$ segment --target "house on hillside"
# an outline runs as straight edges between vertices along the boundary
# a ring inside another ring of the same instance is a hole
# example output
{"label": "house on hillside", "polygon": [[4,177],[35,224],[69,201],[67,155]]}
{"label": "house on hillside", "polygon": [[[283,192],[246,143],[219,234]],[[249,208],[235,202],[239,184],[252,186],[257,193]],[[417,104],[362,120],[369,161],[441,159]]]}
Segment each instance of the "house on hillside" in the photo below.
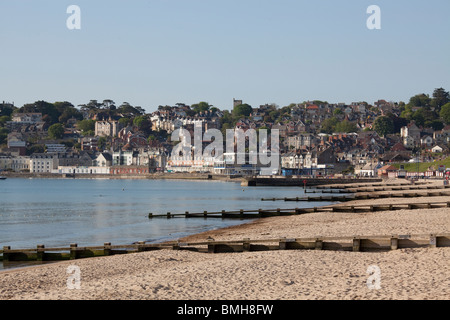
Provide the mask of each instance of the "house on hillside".
{"label": "house on hillside", "polygon": [[389,173],[395,173],[399,170],[397,168],[391,165],[386,165],[378,169],[378,176],[384,177],[388,177],[389,175]]}

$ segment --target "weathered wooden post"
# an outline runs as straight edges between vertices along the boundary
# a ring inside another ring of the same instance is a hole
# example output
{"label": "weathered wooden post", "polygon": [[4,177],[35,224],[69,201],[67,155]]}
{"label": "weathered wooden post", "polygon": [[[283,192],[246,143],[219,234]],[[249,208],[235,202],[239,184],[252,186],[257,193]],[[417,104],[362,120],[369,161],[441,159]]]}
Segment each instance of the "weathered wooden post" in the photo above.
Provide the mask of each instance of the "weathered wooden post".
{"label": "weathered wooden post", "polygon": [[143,241],[138,241],[137,244],[138,248],[137,246],[137,251],[139,252],[143,252],[145,249],[145,242]]}
{"label": "weathered wooden post", "polygon": [[207,218],[207,211],[204,211],[203,214],[204,218]]}
{"label": "weathered wooden post", "polygon": [[279,245],[279,250],[286,250],[286,238],[282,238],[281,240],[280,238]]}
{"label": "weathered wooden post", "polygon": [[77,245],[76,243],[72,243],[71,245],[70,243],[70,260],[72,260],[77,259]]}
{"label": "weathered wooden post", "polygon": [[391,250],[397,250],[398,248],[398,237],[392,236],[390,240],[390,244]]}
{"label": "weathered wooden post", "polygon": [[208,240],[208,253],[215,253],[215,246],[213,242],[213,240]]}
{"label": "weathered wooden post", "polygon": [[9,255],[8,251],[12,249],[11,248],[10,246],[3,246],[3,261],[9,261]]}
{"label": "weathered wooden post", "polygon": [[315,250],[322,250],[323,248],[323,240],[319,238],[316,238],[315,243]]}
{"label": "weathered wooden post", "polygon": [[149,219],[153,218],[153,213],[149,213],[148,216]]}
{"label": "weathered wooden post", "polygon": [[104,249],[103,249],[105,257],[106,256],[108,256],[112,254],[111,245],[111,243],[109,242],[105,242],[104,245]]}
{"label": "weathered wooden post", "polygon": [[244,210],[242,209],[240,209],[240,218],[243,219],[244,217]]}
{"label": "weathered wooden post", "polygon": [[45,246],[43,245],[37,245],[37,256],[36,260],[39,261],[44,261],[44,254],[45,254],[44,250]]}
{"label": "weathered wooden post", "polygon": [[430,236],[430,248],[436,248],[437,246],[437,240],[436,235],[432,234]]}
{"label": "weathered wooden post", "polygon": [[243,241],[243,251],[246,252],[250,251],[250,239],[248,238],[244,238]]}
{"label": "weathered wooden post", "polygon": [[360,251],[361,239],[356,237],[354,237],[353,240],[352,248],[353,252],[358,252]]}
{"label": "weathered wooden post", "polygon": [[185,212],[185,217],[188,218],[190,217],[190,215],[188,211]]}

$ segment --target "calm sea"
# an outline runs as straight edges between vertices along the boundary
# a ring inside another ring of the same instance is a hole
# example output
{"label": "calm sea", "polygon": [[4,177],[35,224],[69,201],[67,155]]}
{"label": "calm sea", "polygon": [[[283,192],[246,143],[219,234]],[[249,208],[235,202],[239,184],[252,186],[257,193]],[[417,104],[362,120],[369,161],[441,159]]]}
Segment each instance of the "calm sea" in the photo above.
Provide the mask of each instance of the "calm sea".
{"label": "calm sea", "polygon": [[80,246],[103,245],[104,241],[114,244],[125,244],[141,241],[155,242],[176,239],[187,235],[243,223],[249,221],[231,219],[175,218],[171,219],[161,218],[148,219],[149,211],[155,214],[194,212],[267,208],[287,208],[324,205],[324,203],[298,202],[263,202],[260,198],[287,197],[295,197],[304,195],[302,187],[243,187],[238,183],[215,181],[155,180],[66,179],[30,179],[10,178],[0,181],[0,247],[7,246],[14,248],[34,248],[38,244],[43,244],[47,247],[56,246],[67,246],[71,243],[76,243]]}

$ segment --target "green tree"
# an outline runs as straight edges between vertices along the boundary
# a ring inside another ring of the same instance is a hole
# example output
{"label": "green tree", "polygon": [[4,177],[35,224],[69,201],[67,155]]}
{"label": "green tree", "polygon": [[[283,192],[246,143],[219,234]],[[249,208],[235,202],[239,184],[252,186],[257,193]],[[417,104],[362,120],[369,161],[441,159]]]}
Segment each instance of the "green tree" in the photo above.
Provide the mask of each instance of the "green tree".
{"label": "green tree", "polygon": [[237,118],[242,117],[247,117],[251,114],[253,109],[252,108],[250,105],[246,104],[242,104],[235,106],[233,109],[233,116]]}
{"label": "green tree", "polygon": [[381,116],[375,119],[373,129],[377,132],[379,136],[385,136],[394,132],[394,125],[393,121],[390,117],[386,116]]}
{"label": "green tree", "polygon": [[104,150],[106,149],[107,143],[107,138],[102,136],[98,138],[98,149],[103,151]]}
{"label": "green tree", "polygon": [[431,102],[431,97],[430,99],[429,95],[423,94],[419,94],[410,98],[408,105],[412,107],[429,107]]}
{"label": "green tree", "polygon": [[5,128],[0,128],[0,145],[1,145],[7,142],[8,130]]}
{"label": "green tree", "polygon": [[48,135],[49,133],[50,138],[55,139],[61,139],[64,135],[64,127],[62,124],[58,123],[51,125],[48,130]]}
{"label": "green tree", "polygon": [[441,118],[443,119],[446,124],[450,124],[450,102],[442,106],[440,113]]}
{"label": "green tree", "polygon": [[337,122],[335,126],[334,131],[335,132],[347,133],[354,132],[358,131],[356,123],[348,121],[349,120],[343,120],[345,121]]}
{"label": "green tree", "polygon": [[93,120],[85,119],[87,120],[82,120],[78,122],[77,127],[80,130],[84,133],[88,132],[89,131],[95,131],[95,121]]}
{"label": "green tree", "polygon": [[200,103],[192,105],[191,108],[194,112],[198,114],[198,113],[202,112],[207,111],[211,108],[210,107],[209,103],[205,102],[200,102]]}
{"label": "green tree", "polygon": [[337,123],[339,122],[337,118],[333,117],[323,121],[321,126],[320,131],[322,133],[331,134],[335,131]]}
{"label": "green tree", "polygon": [[6,122],[11,120],[11,117],[6,115],[2,116],[0,116],[0,125],[4,125]]}
{"label": "green tree", "polygon": [[443,88],[436,88],[433,93],[431,102],[431,106],[437,109],[438,113],[439,112],[442,106],[450,102],[450,93],[444,90],[446,89]]}
{"label": "green tree", "polygon": [[132,121],[128,118],[121,118],[118,120],[121,126],[123,127],[127,127],[131,122]]}
{"label": "green tree", "polygon": [[145,116],[137,116],[133,121],[134,126],[140,131],[144,133],[148,136],[151,132],[152,124],[149,119]]}

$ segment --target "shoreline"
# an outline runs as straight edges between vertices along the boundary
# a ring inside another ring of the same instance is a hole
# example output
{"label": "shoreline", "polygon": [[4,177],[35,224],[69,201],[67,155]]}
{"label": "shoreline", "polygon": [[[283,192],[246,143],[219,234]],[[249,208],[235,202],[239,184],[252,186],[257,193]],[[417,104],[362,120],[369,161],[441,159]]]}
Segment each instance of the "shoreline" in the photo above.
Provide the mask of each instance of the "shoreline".
{"label": "shoreline", "polygon": [[[59,262],[0,272],[0,299],[40,299],[133,300],[137,299],[174,300],[226,300],[230,299],[247,300],[317,300],[324,299],[355,300],[450,299],[450,271],[448,267],[450,248],[439,248],[398,249],[385,252],[364,252],[297,250],[211,254],[177,250],[163,250]],[[182,241],[203,241],[210,236],[216,240],[268,239],[286,237],[346,236],[357,235],[450,233],[450,207],[418,210],[380,211],[369,213],[315,213],[293,216],[262,218],[235,226],[213,230],[184,237]],[[82,279],[81,290],[70,290],[66,288],[67,277],[66,268],[72,264],[80,266]],[[368,267],[374,265],[381,269],[381,290],[372,290],[367,287]],[[377,199],[351,201],[354,205],[368,203],[385,204],[403,201],[413,203],[425,198],[381,198]],[[433,200],[448,200],[448,197],[433,197]]]}

